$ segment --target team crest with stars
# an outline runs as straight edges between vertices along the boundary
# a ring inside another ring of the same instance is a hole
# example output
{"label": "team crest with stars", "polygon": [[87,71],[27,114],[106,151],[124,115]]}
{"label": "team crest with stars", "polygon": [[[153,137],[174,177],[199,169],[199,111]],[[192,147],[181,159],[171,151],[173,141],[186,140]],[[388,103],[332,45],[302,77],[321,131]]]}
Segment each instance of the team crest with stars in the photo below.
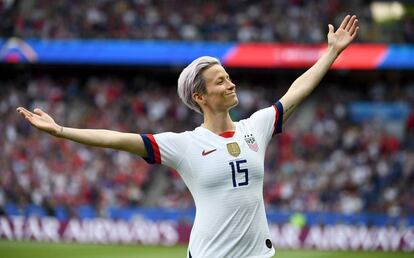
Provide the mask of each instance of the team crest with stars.
{"label": "team crest with stars", "polygon": [[253,135],[254,134],[249,134],[244,136],[245,140],[248,145],[250,149],[256,152],[258,151],[258,145]]}

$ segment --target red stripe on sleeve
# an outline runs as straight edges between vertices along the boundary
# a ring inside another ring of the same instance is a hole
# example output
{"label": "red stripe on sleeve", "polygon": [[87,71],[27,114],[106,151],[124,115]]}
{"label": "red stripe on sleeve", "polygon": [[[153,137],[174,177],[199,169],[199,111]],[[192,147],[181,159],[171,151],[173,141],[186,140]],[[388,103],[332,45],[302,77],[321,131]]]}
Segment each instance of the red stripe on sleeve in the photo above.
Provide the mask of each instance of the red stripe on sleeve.
{"label": "red stripe on sleeve", "polygon": [[150,140],[152,147],[154,151],[154,158],[156,163],[161,164],[161,156],[159,147],[153,135],[151,134],[147,134],[147,135]]}
{"label": "red stripe on sleeve", "polygon": [[275,118],[273,130],[273,135],[276,134],[277,128],[277,124],[279,116],[279,111],[276,105],[277,104],[273,104],[273,106],[275,110]]}

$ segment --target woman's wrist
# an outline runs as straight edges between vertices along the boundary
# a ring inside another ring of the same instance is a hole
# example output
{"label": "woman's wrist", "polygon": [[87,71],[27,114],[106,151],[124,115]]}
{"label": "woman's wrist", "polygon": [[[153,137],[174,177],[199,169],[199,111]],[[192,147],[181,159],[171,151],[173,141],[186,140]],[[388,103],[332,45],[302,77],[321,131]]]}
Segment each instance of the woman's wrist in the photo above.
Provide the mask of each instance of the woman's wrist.
{"label": "woman's wrist", "polygon": [[328,46],[327,52],[331,55],[335,56],[333,57],[336,58],[339,56],[340,52],[340,51],[332,46]]}
{"label": "woman's wrist", "polygon": [[57,137],[63,137],[63,130],[64,130],[63,126],[57,125],[57,127],[55,135]]}

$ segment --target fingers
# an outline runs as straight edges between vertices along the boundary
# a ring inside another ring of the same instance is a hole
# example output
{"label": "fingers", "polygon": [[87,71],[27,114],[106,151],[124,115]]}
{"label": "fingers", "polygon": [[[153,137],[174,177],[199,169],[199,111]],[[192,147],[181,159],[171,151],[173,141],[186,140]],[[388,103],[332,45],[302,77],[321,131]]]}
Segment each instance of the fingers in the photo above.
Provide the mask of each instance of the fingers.
{"label": "fingers", "polygon": [[354,38],[356,36],[359,29],[359,25],[358,27],[357,25],[354,31],[354,33],[351,33],[351,37]]}
{"label": "fingers", "polygon": [[34,114],[24,108],[20,107],[15,110],[25,119],[30,123],[33,125],[35,125],[34,116]]}
{"label": "fingers", "polygon": [[19,107],[15,110],[18,112],[22,115],[25,115],[30,117],[34,117],[36,115],[40,116],[46,113],[43,112],[45,111],[43,111],[39,108],[35,108],[33,113],[22,107]]}
{"label": "fingers", "polygon": [[355,37],[359,29],[358,22],[356,15],[351,15],[353,16],[347,15],[342,22],[340,26],[340,29],[342,29],[349,33],[349,35],[353,38]]}
{"label": "fingers", "polygon": [[340,26],[340,28],[344,29],[344,31],[346,27],[348,23],[348,22],[351,18],[351,16],[349,15],[347,15],[342,22]]}
{"label": "fingers", "polygon": [[34,116],[33,113],[32,113],[24,108],[23,107],[19,107],[15,110],[24,117],[32,117]]}
{"label": "fingers", "polygon": [[35,114],[40,115],[44,114],[44,112],[39,108],[35,108],[34,111]]}
{"label": "fingers", "polygon": [[359,20],[355,19],[352,24],[351,28],[350,28],[349,32],[351,35],[352,36],[356,35],[356,31],[357,32],[359,28],[358,23],[358,21]]}
{"label": "fingers", "polygon": [[353,16],[347,15],[342,22],[340,26],[340,28],[348,32],[352,35],[354,35],[358,26],[358,21],[356,15],[351,15]]}
{"label": "fingers", "polygon": [[334,33],[334,26],[332,24],[328,24],[328,25],[329,32],[327,33]]}
{"label": "fingers", "polygon": [[350,30],[354,24],[355,20],[356,20],[356,16],[354,14],[347,23],[345,29],[345,31],[350,31]]}

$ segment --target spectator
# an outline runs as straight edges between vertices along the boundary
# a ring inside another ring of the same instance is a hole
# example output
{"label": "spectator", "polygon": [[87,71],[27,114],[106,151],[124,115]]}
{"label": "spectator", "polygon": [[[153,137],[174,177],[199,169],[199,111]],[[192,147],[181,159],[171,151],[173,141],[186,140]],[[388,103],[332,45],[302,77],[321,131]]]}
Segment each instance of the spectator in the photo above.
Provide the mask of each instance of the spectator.
{"label": "spectator", "polygon": [[[385,23],[379,23],[374,20],[370,7],[370,1],[357,0],[353,1],[292,1],[288,0],[276,1],[234,1],[230,0],[212,1],[157,1],[153,0],[131,1],[126,0],[112,1],[104,0],[82,1],[78,0],[44,1],[0,1],[0,13],[7,17],[1,32],[3,37],[17,36],[23,38],[61,39],[90,38],[176,40],[192,40],[258,42],[281,42],[324,43],[327,29],[325,24],[339,22],[345,10],[356,14],[364,25],[359,36],[359,40],[365,42],[400,43],[413,43],[414,30],[413,19],[407,13],[399,20],[395,20]],[[10,2],[14,3],[11,8]],[[406,6],[411,7],[409,2]]]}
{"label": "spectator", "polygon": [[[150,167],[141,159],[126,154],[102,149],[86,148],[81,145],[62,141],[39,134],[15,115],[14,108],[19,105],[42,107],[64,123],[73,124],[77,127],[100,128],[111,128],[123,131],[149,132],[149,127],[159,131],[181,131],[195,126],[200,118],[184,109],[171,88],[155,79],[137,77],[134,81],[110,76],[96,76],[87,78],[84,83],[72,78],[63,80],[44,77],[28,79],[23,87],[16,87],[13,83],[6,81],[0,82],[4,87],[0,96],[0,119],[5,122],[0,124],[0,163],[1,175],[0,181],[0,213],[6,204],[13,203],[22,209],[30,204],[41,205],[50,215],[58,206],[75,208],[83,204],[90,204],[99,209],[102,217],[106,208],[117,206],[144,205],[148,202],[147,190],[151,187],[154,174],[164,173],[168,178],[157,205],[163,207],[192,207],[192,202],[185,187],[174,171],[150,173],[152,169],[165,169],[158,167]],[[335,94],[329,91],[318,92],[310,102],[318,104],[305,117],[293,117],[287,125],[289,129],[269,145],[265,167],[265,181],[264,192],[267,205],[283,209],[306,211],[338,211],[348,213],[373,211],[396,215],[414,213],[414,206],[410,198],[414,187],[414,136],[412,126],[412,112],[407,120],[404,138],[400,139],[387,132],[375,123],[353,123],[346,114],[346,106],[355,99],[377,99],[378,94],[362,90],[357,92],[342,85],[330,85]],[[241,118],[249,116],[252,111],[271,104],[271,99],[257,104],[255,96],[275,96],[265,85],[255,85],[255,89],[242,86],[250,83],[239,82],[240,102],[239,112],[235,115]],[[407,103],[414,103],[413,95],[407,94],[413,84],[409,80],[396,95],[381,94],[381,101],[403,100]],[[312,121],[313,128],[307,130],[306,120]],[[147,88],[138,87],[134,82],[144,85],[152,85]],[[122,112],[128,107],[133,107],[131,112]],[[385,78],[382,84],[390,85]],[[167,99],[161,96],[174,96]],[[32,148],[26,149],[28,143]]]}

